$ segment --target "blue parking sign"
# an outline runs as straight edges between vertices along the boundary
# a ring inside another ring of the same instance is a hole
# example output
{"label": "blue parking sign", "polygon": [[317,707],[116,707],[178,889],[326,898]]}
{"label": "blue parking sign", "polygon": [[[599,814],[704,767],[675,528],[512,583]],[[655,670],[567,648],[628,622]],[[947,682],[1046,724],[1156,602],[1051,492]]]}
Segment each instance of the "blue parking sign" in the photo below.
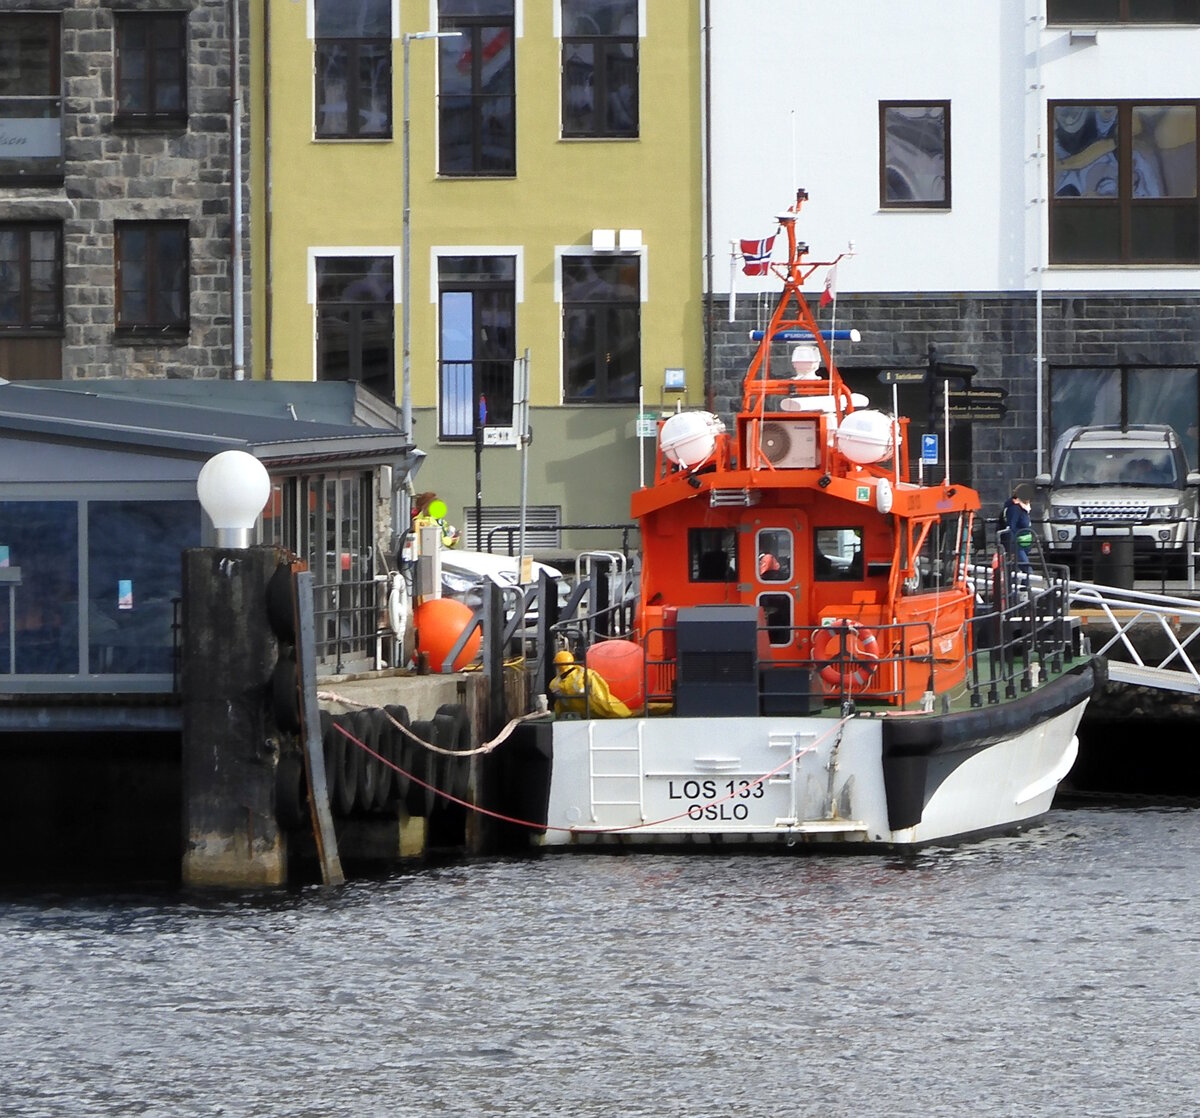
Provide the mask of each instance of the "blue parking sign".
{"label": "blue parking sign", "polygon": [[937,463],[938,459],[938,442],[939,438],[937,434],[922,434],[921,457],[922,462],[927,463]]}

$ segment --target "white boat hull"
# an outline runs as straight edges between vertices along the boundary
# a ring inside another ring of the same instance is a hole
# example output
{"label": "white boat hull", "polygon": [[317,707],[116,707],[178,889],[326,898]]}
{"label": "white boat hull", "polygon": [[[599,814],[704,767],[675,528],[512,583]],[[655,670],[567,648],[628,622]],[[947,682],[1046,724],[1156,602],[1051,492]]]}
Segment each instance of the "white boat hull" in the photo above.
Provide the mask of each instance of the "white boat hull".
{"label": "white boat hull", "polygon": [[[729,844],[857,844],[911,847],[991,831],[1016,829],[1044,814],[1077,755],[1076,733],[1087,701],[1085,694],[1006,732],[963,738],[960,723],[958,739],[925,749],[915,719],[931,725],[960,716],[916,715],[852,717],[842,721],[806,716],[559,721],[548,726],[551,759],[546,831],[538,840],[546,846],[619,844],[628,846],[717,842]],[[905,756],[896,759],[888,724],[904,721]],[[975,711],[973,726],[987,723],[986,711]]]}

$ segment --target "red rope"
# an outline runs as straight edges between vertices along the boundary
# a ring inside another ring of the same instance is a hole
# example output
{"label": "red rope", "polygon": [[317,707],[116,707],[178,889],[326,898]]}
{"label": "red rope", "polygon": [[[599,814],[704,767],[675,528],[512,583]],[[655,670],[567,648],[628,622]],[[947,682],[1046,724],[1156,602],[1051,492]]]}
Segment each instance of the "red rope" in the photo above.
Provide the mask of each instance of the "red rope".
{"label": "red rope", "polygon": [[[533,822],[509,816],[460,799],[404,770],[366,745],[339,723],[333,722],[333,726],[349,741],[399,774],[455,804],[497,820],[539,831],[553,831],[571,834],[608,834],[623,833],[663,825],[689,816],[689,812],[685,811],[661,819],[620,827],[583,829],[572,827],[561,827]],[[805,755],[814,752],[819,744],[832,733],[843,728],[848,719],[843,718],[809,745],[805,746],[775,768],[752,780],[727,795],[699,804],[701,810],[727,802],[744,794],[746,789],[760,785]]]}

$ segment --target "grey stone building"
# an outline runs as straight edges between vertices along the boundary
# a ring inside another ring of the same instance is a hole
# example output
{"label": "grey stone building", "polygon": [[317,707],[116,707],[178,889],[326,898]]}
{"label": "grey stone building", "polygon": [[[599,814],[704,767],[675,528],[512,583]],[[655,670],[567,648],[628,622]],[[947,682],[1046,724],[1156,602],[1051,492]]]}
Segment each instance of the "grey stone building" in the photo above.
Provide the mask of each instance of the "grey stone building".
{"label": "grey stone building", "polygon": [[[232,0],[23,0],[0,13],[0,377],[11,379],[232,377],[243,347],[234,330],[233,144],[234,111],[233,58],[245,59],[247,51],[230,49],[234,22],[245,37],[245,2],[235,22]],[[248,151],[249,124],[241,119],[241,148]],[[248,299],[240,320],[248,332]]]}
{"label": "grey stone building", "polygon": [[[937,361],[976,367],[970,385],[1004,390],[1000,418],[950,420],[950,476],[979,489],[986,502],[1000,503],[1016,482],[1032,480],[1037,471],[1037,313],[1034,293],[855,294],[838,297],[839,322],[861,329],[861,342],[836,344],[834,358],[851,389],[866,394],[874,406],[890,411],[893,398],[878,376],[886,370],[929,370],[931,346]],[[1150,374],[1177,381],[1192,409],[1161,394],[1153,398],[1152,422],[1176,422],[1195,469],[1195,381],[1200,342],[1200,292],[1117,291],[1056,293],[1042,299],[1043,358],[1052,402],[1063,401],[1063,418],[1042,414],[1047,449],[1067,422],[1077,421],[1072,381],[1087,373],[1092,384],[1104,379],[1123,403],[1122,417],[1131,422],[1151,422],[1137,410],[1128,382]],[[748,334],[759,327],[756,304],[746,298],[736,303],[736,322],[728,322],[728,299],[719,297],[711,303],[712,357],[711,404],[726,421],[740,404],[742,380],[754,345]],[[915,476],[921,431],[944,432],[940,379],[934,377],[922,385],[901,385],[898,390],[900,411],[912,420],[909,455]],[[778,361],[786,364],[788,346],[777,343]],[[962,381],[951,379],[950,389],[962,387]]]}

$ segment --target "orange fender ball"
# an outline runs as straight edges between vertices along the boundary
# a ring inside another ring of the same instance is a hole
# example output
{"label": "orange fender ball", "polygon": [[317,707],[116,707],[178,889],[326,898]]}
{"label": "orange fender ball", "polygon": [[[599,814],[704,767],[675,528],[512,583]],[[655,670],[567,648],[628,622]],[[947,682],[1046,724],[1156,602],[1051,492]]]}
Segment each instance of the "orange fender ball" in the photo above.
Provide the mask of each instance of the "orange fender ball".
{"label": "orange fender ball", "polygon": [[[414,622],[417,650],[427,654],[432,671],[440,672],[447,657],[461,634],[471,623],[473,612],[466,604],[451,598],[427,599],[414,610]],[[454,670],[461,670],[476,658],[481,644],[481,632],[477,629],[471,636],[453,664]]]}
{"label": "orange fender ball", "polygon": [[611,694],[632,709],[639,709],[644,703],[644,655],[641,646],[633,642],[620,639],[599,641],[586,651],[586,664],[588,669],[600,675],[608,685]]}

